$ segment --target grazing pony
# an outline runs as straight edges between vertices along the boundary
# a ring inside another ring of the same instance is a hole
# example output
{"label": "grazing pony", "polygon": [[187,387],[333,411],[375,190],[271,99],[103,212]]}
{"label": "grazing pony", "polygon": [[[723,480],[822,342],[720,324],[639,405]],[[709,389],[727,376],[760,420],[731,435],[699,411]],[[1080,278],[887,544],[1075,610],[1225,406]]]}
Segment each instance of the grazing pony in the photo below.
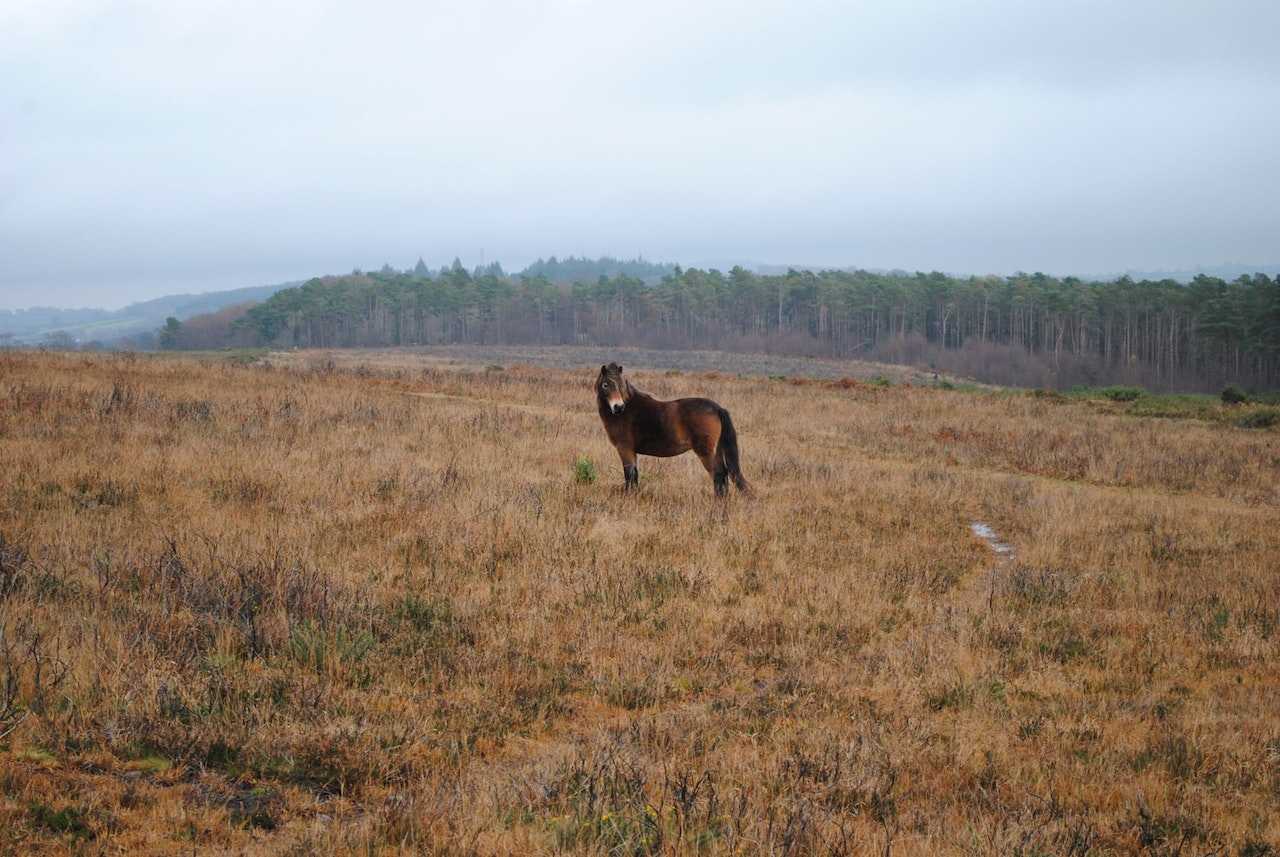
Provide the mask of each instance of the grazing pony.
{"label": "grazing pony", "polygon": [[668,401],[658,400],[634,388],[623,376],[623,368],[614,362],[601,367],[596,383],[596,394],[599,413],[608,436],[618,452],[623,466],[626,490],[638,485],[637,454],[669,458],[693,450],[713,479],[716,496],[725,496],[730,478],[740,492],[748,493],[751,488],[740,471],[737,438],[729,413],[715,402],[704,398],[685,398]]}

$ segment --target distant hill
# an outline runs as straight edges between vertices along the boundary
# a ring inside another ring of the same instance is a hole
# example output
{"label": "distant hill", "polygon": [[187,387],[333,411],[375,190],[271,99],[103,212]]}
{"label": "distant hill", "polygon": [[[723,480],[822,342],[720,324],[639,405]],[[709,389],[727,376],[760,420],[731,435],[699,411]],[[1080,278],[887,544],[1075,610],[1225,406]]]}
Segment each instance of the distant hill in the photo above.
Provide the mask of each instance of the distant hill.
{"label": "distant hill", "polygon": [[215,312],[229,306],[264,300],[280,290],[299,284],[287,283],[194,294],[176,294],[135,303],[115,311],[93,308],[72,309],[41,307],[18,310],[0,310],[0,342],[7,341],[17,344],[39,343],[54,334],[65,334],[78,343],[97,342],[108,344],[124,338],[154,331],[170,316],[183,320],[198,315]]}

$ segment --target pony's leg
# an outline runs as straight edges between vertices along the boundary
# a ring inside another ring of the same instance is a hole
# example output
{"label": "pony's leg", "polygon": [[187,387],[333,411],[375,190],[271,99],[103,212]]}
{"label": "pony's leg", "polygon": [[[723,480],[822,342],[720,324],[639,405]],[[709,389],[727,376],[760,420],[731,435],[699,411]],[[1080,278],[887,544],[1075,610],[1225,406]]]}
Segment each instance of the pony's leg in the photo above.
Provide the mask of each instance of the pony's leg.
{"label": "pony's leg", "polygon": [[638,488],[639,478],[635,452],[630,450],[618,450],[624,471],[624,490],[629,490],[633,488]]}
{"label": "pony's leg", "polygon": [[712,477],[716,496],[721,497],[727,495],[728,472],[724,462],[715,454],[714,449],[710,452],[704,453],[700,451],[698,456],[704,467]]}

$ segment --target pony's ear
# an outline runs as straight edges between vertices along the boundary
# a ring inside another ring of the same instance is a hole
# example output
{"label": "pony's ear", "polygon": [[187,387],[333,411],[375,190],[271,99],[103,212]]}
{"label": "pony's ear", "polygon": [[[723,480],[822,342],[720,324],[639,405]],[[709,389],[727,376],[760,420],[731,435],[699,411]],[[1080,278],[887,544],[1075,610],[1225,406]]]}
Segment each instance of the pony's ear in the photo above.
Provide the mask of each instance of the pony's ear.
{"label": "pony's ear", "polygon": [[616,370],[620,375],[623,371],[623,367],[622,366],[618,364],[614,364]]}
{"label": "pony's ear", "polygon": [[602,364],[600,368],[600,370],[601,374],[607,374],[608,369],[607,365]]}

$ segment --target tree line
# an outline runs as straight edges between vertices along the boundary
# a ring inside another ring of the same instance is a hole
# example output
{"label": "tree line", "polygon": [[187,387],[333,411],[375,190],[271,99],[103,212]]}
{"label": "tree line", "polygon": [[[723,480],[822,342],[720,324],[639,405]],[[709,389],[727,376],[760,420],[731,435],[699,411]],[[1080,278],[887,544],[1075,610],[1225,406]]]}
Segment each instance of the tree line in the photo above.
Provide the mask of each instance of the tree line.
{"label": "tree line", "polygon": [[1093,281],[1020,273],[1012,276],[954,277],[939,273],[792,270],[767,276],[736,267],[727,272],[677,267],[650,281],[625,273],[565,284],[540,273],[504,274],[499,265],[469,271],[458,263],[439,270],[381,271],[315,279],[246,308],[186,322],[167,339],[179,348],[200,332],[200,347],[231,344],[312,347],[389,346],[463,343],[496,344],[578,344],[743,350],[909,362],[994,382],[1042,386],[1134,382],[1156,389],[1212,389],[1228,382],[1269,390],[1280,386],[1280,281],[1259,273],[1229,281],[1202,275],[1187,284],[1170,279]]}

